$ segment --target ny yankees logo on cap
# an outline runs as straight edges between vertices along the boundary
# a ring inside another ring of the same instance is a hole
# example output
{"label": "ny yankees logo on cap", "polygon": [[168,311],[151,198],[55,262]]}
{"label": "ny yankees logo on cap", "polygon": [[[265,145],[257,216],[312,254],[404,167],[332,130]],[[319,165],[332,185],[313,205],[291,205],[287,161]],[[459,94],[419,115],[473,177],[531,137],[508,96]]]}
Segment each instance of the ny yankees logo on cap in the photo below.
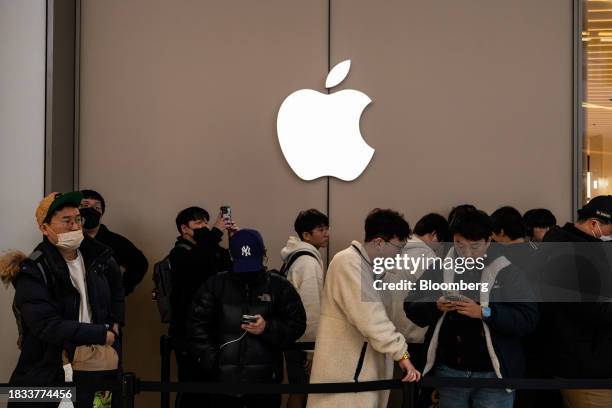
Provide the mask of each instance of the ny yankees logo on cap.
{"label": "ny yankees logo on cap", "polygon": [[254,272],[261,271],[264,267],[263,263],[265,255],[265,246],[261,235],[258,231],[251,229],[241,229],[232,236],[229,241],[229,248],[233,263],[232,268],[234,272]]}

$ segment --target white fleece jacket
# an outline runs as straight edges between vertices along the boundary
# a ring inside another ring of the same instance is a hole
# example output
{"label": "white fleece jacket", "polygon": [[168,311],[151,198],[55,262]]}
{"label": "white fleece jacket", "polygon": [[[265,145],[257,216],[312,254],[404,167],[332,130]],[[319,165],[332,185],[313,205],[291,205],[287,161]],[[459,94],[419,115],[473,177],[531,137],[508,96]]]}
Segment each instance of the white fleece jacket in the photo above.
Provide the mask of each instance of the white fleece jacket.
{"label": "white fleece jacket", "polygon": [[[392,379],[394,360],[399,360],[408,347],[405,340],[389,319],[386,311],[377,291],[373,289],[374,276],[370,259],[361,243],[353,241],[351,246],[335,255],[329,266],[324,287],[320,324],[317,337],[310,383],[344,382],[361,381]],[[307,408],[386,408],[389,390],[372,392],[329,394],[310,394],[307,404]],[[361,354],[365,349],[361,368],[359,362]]]}
{"label": "white fleece jacket", "polygon": [[[408,343],[423,343],[427,327],[423,328],[419,327],[407,318],[403,308],[403,304],[410,291],[395,291],[385,291],[381,293],[382,298],[390,318],[400,333],[402,333]],[[406,255],[415,260],[419,258],[424,259],[437,257],[434,251],[424,242],[417,237],[413,236],[406,244],[401,253],[402,256]],[[419,262],[419,267],[413,271],[401,270],[391,270],[386,272],[382,278],[383,282],[396,283],[405,280],[416,282],[424,272],[423,264]]]}
{"label": "white fleece jacket", "polygon": [[300,296],[306,312],[307,320],[307,325],[305,333],[297,342],[314,342],[320,317],[321,303],[321,298],[323,289],[324,269],[322,259],[318,250],[312,245],[292,235],[288,240],[286,245],[281,251],[281,257],[284,262],[292,256],[296,251],[306,251],[312,253],[314,257],[303,255],[296,259],[287,272],[287,278],[293,284]]}

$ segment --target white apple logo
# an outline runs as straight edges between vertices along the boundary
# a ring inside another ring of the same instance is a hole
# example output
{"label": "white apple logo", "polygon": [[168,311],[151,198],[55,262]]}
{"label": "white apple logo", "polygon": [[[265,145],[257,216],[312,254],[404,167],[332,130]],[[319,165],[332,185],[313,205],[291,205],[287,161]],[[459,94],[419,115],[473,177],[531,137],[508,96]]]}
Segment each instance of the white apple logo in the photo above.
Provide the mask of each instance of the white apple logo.
{"label": "white apple logo", "polygon": [[[356,90],[345,90],[327,95],[308,88],[292,92],[282,103],[277,116],[277,133],[282,152],[289,165],[299,178],[308,181],[325,176],[333,176],[345,181],[352,181],[362,173],[370,162],[375,150],[366,143],[360,133],[359,125],[361,114],[371,100],[366,94]],[[350,69],[350,59],[336,65],[329,73],[326,80],[326,88],[333,88],[345,79]]]}

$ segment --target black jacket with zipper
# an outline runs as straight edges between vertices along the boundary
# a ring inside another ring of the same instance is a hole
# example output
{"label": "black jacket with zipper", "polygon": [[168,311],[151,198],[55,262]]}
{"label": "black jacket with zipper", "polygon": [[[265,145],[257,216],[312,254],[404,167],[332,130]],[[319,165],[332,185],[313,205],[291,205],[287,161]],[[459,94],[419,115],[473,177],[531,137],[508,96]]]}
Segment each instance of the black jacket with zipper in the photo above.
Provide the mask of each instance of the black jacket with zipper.
{"label": "black jacket with zipper", "polygon": [[119,266],[123,268],[122,280],[126,296],[133,292],[135,288],[142,280],[146,274],[148,267],[148,263],[147,259],[141,251],[129,240],[121,235],[111,231],[103,224],[101,224],[95,239],[112,249],[113,255]]}
{"label": "black jacket with zipper", "polygon": [[[535,298],[522,271],[511,264],[500,271],[490,291],[490,299],[491,317],[485,320],[490,331],[492,345],[500,364],[500,370],[503,377],[516,378],[523,376],[525,371],[524,351],[522,345],[522,339],[533,331],[537,324],[539,316],[537,304],[533,301]],[[426,351],[433,339],[437,322],[444,314],[436,307],[436,302],[445,292],[432,290],[425,292],[412,291],[405,301],[404,309],[408,318],[420,327],[429,327],[425,337]],[[419,280],[437,282],[443,282],[443,271],[436,269],[428,269]],[[486,266],[500,255],[492,249],[487,253]],[[459,314],[456,312],[448,312],[448,314]],[[443,362],[436,360],[436,364]]]}
{"label": "black jacket with zipper", "polygon": [[560,297],[556,291],[567,293],[565,302],[545,302],[542,307],[542,322],[548,347],[542,351],[547,353],[547,362],[551,369],[551,375],[566,378],[612,378],[612,308],[611,253],[612,243],[602,241],[578,229],[570,222],[561,227],[555,227],[546,234],[542,247],[545,259],[543,278],[544,286],[555,291],[555,297]]}
{"label": "black jacket with zipper", "polygon": [[[190,352],[210,378],[226,382],[257,382],[268,383],[278,381],[275,375],[277,366],[282,350],[293,344],[304,333],[306,326],[306,314],[299,295],[291,283],[279,275],[265,271],[250,273],[221,272],[208,280],[195,297],[189,322],[189,331],[188,344]],[[241,340],[228,343],[239,338],[244,332],[241,328],[241,317],[246,314],[252,315],[260,314],[266,322],[265,331],[260,335],[246,333]]]}
{"label": "black jacket with zipper", "polygon": [[[15,289],[15,307],[19,310],[23,331],[22,347],[18,362],[10,380],[11,384],[42,384],[64,381],[62,354],[65,349],[70,361],[74,356],[75,348],[80,345],[105,344],[107,331],[106,324],[123,323],[124,317],[124,294],[119,267],[111,255],[112,249],[86,236],[79,249],[85,265],[85,279],[91,311],[91,323],[79,323],[80,294],[72,283],[66,262],[54,245],[45,238],[28,258],[22,262],[20,271],[13,282]],[[118,341],[113,346],[118,349]]]}

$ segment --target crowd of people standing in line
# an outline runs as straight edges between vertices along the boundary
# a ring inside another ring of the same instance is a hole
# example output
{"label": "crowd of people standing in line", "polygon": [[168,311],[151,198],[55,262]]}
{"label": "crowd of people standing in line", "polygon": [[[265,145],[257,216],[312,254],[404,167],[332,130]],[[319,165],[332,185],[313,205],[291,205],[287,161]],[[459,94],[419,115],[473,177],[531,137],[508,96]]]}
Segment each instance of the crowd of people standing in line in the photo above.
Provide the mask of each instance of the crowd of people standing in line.
{"label": "crowd of people standing in line", "polygon": [[[605,285],[589,281],[589,271],[609,268],[605,254],[598,249],[558,253],[541,242],[601,243],[612,236],[612,196],[598,196],[579,209],[577,220],[559,227],[553,214],[547,209],[532,209],[522,215],[512,207],[501,207],[490,215],[469,204],[455,206],[447,218],[435,213],[424,215],[412,229],[401,213],[388,209],[373,209],[364,221],[364,236],[336,254],[327,268],[319,251],[329,244],[329,217],[315,209],[300,211],[294,223],[294,232],[280,252],[283,264],[279,271],[266,268],[268,250],[259,231],[238,227],[233,219],[221,213],[213,220],[205,209],[193,206],[180,211],[175,219],[178,237],[166,260],[172,284],[168,296],[171,317],[168,331],[173,340],[179,382],[207,381],[268,383],[286,380],[294,384],[365,381],[395,378],[417,383],[423,375],[458,378],[612,378],[612,306]],[[30,255],[12,251],[0,258],[0,278],[15,288],[13,309],[19,329],[20,358],[10,380],[11,384],[49,384],[70,381],[77,385],[77,406],[92,407],[94,393],[78,387],[81,383],[117,379],[122,371],[121,334],[124,322],[124,299],[144,277],[149,266],[146,258],[130,241],[100,223],[107,207],[104,198],[92,189],[64,194],[52,193],[39,203],[35,219],[44,239]],[[438,403],[440,407],[533,407],[538,406],[597,407],[612,406],[612,390],[564,390],[560,392],[525,392],[512,390],[445,387],[437,390],[418,389],[423,406]],[[382,297],[371,284],[376,278],[389,282],[425,280],[450,283],[459,276],[449,269],[391,270],[380,276],[372,273],[374,259],[398,256],[484,258],[484,269],[461,272],[462,281],[491,284],[490,292],[466,291],[454,296],[442,291],[397,291]],[[304,395],[291,394],[287,407],[387,407],[390,391]],[[178,393],[176,407],[280,407],[280,395],[215,395]],[[574,302],[541,303],[538,282],[562,274],[588,295]],[[292,346],[297,342],[315,342],[315,351],[304,351]],[[228,249],[220,245],[227,233]]]}

